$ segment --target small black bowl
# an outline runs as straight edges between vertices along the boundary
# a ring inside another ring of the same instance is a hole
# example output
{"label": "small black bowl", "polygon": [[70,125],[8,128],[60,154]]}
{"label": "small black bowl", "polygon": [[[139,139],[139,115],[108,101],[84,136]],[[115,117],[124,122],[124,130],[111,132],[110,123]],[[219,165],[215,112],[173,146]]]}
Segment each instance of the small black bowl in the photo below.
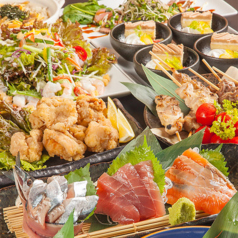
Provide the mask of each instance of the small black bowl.
{"label": "small black bowl", "polygon": [[211,37],[212,36],[204,36],[196,41],[194,45],[194,48],[199,55],[200,55],[202,59],[204,58],[211,66],[215,66],[217,68],[223,71],[225,71],[231,66],[238,67],[238,58],[230,59],[218,58],[210,56],[208,54],[211,49],[210,47]]}
{"label": "small black bowl", "polygon": [[[153,50],[152,49],[153,46],[148,46],[138,51],[134,56],[133,63],[134,61],[134,66],[135,70],[140,77],[145,81],[149,83],[149,82],[145,74],[141,65],[141,64],[146,65],[151,59],[151,55],[148,53]],[[185,73],[189,75],[193,75],[188,69],[188,68],[192,68],[193,70],[197,71],[200,65],[200,61],[199,56],[194,50],[185,46],[184,49],[183,65],[187,67],[180,70],[178,70],[178,72],[183,73]],[[149,68],[151,71],[155,73],[164,77],[168,78],[169,77],[162,72],[164,71]],[[172,74],[171,70],[169,72]]]}
{"label": "small black bowl", "polygon": [[[111,44],[115,51],[125,59],[129,61],[133,61],[134,54],[139,50],[143,48],[154,44],[145,45],[129,44],[120,41],[121,38],[124,37],[125,27],[124,23],[123,23],[116,26],[111,30],[110,35],[110,40]],[[165,39],[160,42],[160,43],[167,44],[171,43],[172,39],[172,33],[169,27],[161,23],[156,22],[156,39],[161,39],[161,38]]]}
{"label": "small black bowl", "polygon": [[[213,33],[204,34],[200,34],[186,33],[181,31],[182,27],[181,26],[181,21],[182,13],[175,15],[168,20],[168,25],[171,29],[173,33],[173,39],[176,43],[180,44],[181,43],[188,47],[193,48],[194,42],[203,36],[212,35]],[[227,31],[228,27],[228,22],[226,18],[222,16],[215,13],[213,13],[212,20],[212,29],[213,31],[218,33]]]}

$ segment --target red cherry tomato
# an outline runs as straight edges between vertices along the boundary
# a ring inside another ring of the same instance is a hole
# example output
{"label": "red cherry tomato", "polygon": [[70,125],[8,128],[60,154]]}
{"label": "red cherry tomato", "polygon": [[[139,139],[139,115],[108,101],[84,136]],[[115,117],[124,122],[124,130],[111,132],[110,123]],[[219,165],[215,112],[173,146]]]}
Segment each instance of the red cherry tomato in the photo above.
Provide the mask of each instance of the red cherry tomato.
{"label": "red cherry tomato", "polygon": [[217,121],[219,120],[217,119],[221,117],[221,121],[224,122],[222,121],[227,122],[232,119],[231,118],[226,112],[223,112],[219,114],[215,117],[216,122]]}
{"label": "red cherry tomato", "polygon": [[233,138],[229,141],[229,143],[238,144],[238,137],[235,137]]}
{"label": "red cherry tomato", "polygon": [[78,46],[74,46],[76,47],[72,47],[74,48],[76,53],[81,60],[84,61],[87,59],[87,54],[86,50],[82,47]]}
{"label": "red cherry tomato", "polygon": [[206,127],[206,128],[204,132],[203,141],[202,139],[202,144],[206,144],[210,143],[211,139],[214,134],[215,133],[211,133],[210,131],[210,127],[206,126],[202,126],[198,128],[195,133],[201,130],[205,127]]}
{"label": "red cherry tomato", "polygon": [[226,140],[221,139],[220,137],[215,134],[214,134],[211,139],[211,143],[229,143],[230,139]]}
{"label": "red cherry tomato", "polygon": [[236,128],[235,132],[235,136],[238,136],[238,120],[234,125],[235,129]]}
{"label": "red cherry tomato", "polygon": [[203,125],[208,126],[212,125],[212,123],[215,119],[216,113],[216,109],[213,104],[208,103],[204,103],[197,109],[196,116],[197,122]]}

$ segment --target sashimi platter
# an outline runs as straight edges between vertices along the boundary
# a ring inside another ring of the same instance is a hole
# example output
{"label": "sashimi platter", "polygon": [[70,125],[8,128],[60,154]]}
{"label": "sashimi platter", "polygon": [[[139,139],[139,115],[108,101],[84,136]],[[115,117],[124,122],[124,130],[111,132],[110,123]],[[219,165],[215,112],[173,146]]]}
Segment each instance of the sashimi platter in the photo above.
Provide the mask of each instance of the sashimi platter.
{"label": "sashimi platter", "polygon": [[122,1],[90,0],[73,3],[69,0],[28,1],[14,0],[6,1],[0,0],[0,211],[1,237],[32,238],[53,238],[168,237],[182,237],[213,238],[238,238],[238,93],[238,32],[229,27],[225,16],[233,15],[238,12],[225,1],[127,0]]}

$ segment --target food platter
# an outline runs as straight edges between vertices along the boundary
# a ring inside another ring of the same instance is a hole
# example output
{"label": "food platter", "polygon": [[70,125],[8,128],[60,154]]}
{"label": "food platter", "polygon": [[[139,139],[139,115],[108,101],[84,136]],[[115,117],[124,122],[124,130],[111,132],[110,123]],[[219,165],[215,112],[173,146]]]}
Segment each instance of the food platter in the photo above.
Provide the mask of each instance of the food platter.
{"label": "food platter", "polygon": [[[100,153],[95,154],[88,152],[84,158],[78,161],[70,162],[63,160],[58,157],[51,158],[51,159],[47,161],[46,166],[47,164],[47,168],[30,172],[30,174],[36,178],[48,176],[51,176],[55,174],[61,173],[65,173],[76,169],[77,168],[85,166],[87,163],[94,164],[102,162],[106,162],[110,161],[115,158],[120,151],[121,151],[124,146],[122,143],[120,146],[114,149]],[[136,135],[136,136],[140,134],[142,131],[142,129],[139,123],[125,110],[123,106],[118,99],[114,99],[114,101],[116,105],[124,114],[128,120]],[[12,180],[1,174],[0,177],[0,187],[3,187],[8,186],[14,184]]]}

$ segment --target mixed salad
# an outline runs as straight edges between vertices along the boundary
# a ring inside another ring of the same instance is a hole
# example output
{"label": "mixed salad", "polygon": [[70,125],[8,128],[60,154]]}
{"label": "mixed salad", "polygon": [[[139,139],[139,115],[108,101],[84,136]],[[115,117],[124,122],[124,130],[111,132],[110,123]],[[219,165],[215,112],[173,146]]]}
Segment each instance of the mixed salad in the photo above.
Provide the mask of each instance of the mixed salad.
{"label": "mixed salad", "polygon": [[112,63],[116,63],[116,58],[105,48],[92,49],[90,45],[83,38],[82,31],[78,23],[65,22],[58,20],[55,24],[49,25],[36,21],[33,26],[26,29],[9,29],[6,25],[2,27],[2,38],[0,41],[0,69],[1,75],[0,77],[1,91],[6,92],[8,96],[13,96],[13,103],[17,106],[21,108],[28,104],[35,105],[40,97],[47,97],[58,96],[73,99],[80,94],[86,94],[94,96],[103,94],[104,88],[108,83],[110,79],[106,74]]}

